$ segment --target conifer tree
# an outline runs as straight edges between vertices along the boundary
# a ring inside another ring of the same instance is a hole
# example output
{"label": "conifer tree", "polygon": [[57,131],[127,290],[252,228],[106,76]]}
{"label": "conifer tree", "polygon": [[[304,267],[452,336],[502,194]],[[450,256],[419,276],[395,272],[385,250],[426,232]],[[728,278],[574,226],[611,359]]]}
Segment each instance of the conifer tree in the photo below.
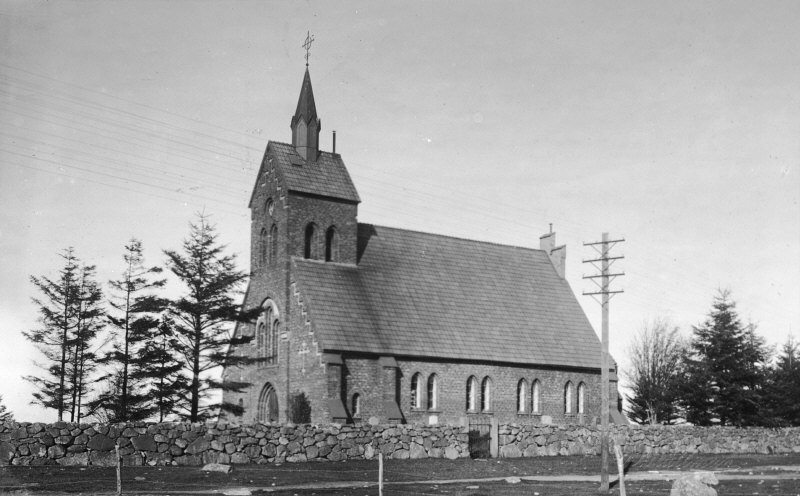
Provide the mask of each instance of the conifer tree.
{"label": "conifer tree", "polygon": [[134,238],[126,244],[123,256],[124,268],[120,279],[108,282],[112,292],[109,304],[113,310],[107,314],[113,341],[113,349],[102,358],[103,363],[111,366],[111,371],[103,378],[108,380],[109,387],[92,402],[93,407],[107,410],[106,416],[113,422],[144,420],[157,410],[147,390],[149,364],[144,353],[149,342],[158,332],[159,314],[166,309],[167,302],[152,293],[165,285],[165,279],[154,279],[163,270],[159,267],[145,267],[142,243]]}
{"label": "conifer tree", "polygon": [[24,377],[38,389],[33,395],[32,403],[56,410],[58,421],[63,420],[64,413],[70,409],[71,392],[68,386],[68,370],[70,346],[75,326],[75,313],[78,294],[79,262],[74,253],[74,249],[70,246],[60,254],[64,264],[55,280],[44,276],[31,276],[30,280],[43,295],[32,299],[39,311],[39,328],[28,331],[22,333],[42,354],[47,362],[37,364],[44,372],[43,374]]}
{"label": "conifer tree", "polygon": [[197,223],[190,223],[190,235],[183,243],[182,252],[165,250],[169,269],[185,286],[186,293],[172,301],[170,309],[183,358],[183,368],[189,380],[187,419],[193,422],[204,420],[226,408],[224,404],[204,404],[212,390],[240,391],[247,384],[214,380],[211,375],[222,367],[248,361],[247,358],[227,353],[229,346],[234,345],[232,324],[236,321],[251,320],[258,310],[243,314],[234,299],[247,276],[236,268],[235,256],[224,254],[225,246],[218,243],[216,231],[205,215],[198,215]]}
{"label": "conifer tree", "polygon": [[72,396],[70,422],[81,422],[83,410],[83,402],[88,391],[89,376],[96,370],[98,361],[95,344],[98,333],[103,329],[104,325],[102,301],[102,291],[95,278],[96,266],[81,266],[75,301],[74,318],[75,323],[72,334],[69,340],[71,359],[69,364],[70,374],[70,389]]}
{"label": "conifer tree", "polygon": [[9,422],[13,421],[14,419],[13,415],[2,402],[2,395],[0,395],[0,423]]}
{"label": "conifer tree", "polygon": [[693,341],[685,359],[686,373],[681,387],[682,401],[686,415],[686,420],[697,425],[709,425],[713,424],[743,426],[760,424],[759,405],[763,392],[765,362],[768,354],[762,338],[756,335],[754,326],[744,326],[739,319],[729,292],[725,289],[715,297],[711,312],[703,324],[693,327]]}
{"label": "conifer tree", "polygon": [[782,347],[774,367],[770,371],[768,383],[766,390],[764,406],[766,415],[774,421],[772,425],[781,426],[800,426],[800,346],[790,336]]}
{"label": "conifer tree", "polygon": [[179,409],[188,410],[184,407],[189,404],[189,395],[190,385],[186,376],[182,373],[184,366],[179,357],[182,346],[175,333],[172,321],[168,318],[164,317],[155,329],[143,350],[141,356],[142,367],[132,373],[133,380],[146,380],[149,384],[148,394],[152,402],[154,413],[159,422],[165,421],[169,416],[178,413]]}

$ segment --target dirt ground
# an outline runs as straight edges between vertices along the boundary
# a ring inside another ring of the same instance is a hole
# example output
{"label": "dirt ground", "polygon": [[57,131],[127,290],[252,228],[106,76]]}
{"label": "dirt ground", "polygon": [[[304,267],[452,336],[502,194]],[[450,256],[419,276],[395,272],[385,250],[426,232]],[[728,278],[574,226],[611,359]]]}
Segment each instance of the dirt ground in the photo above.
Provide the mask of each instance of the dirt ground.
{"label": "dirt ground", "polygon": [[[386,460],[384,475],[384,495],[459,495],[468,496],[491,495],[597,495],[597,483],[585,478],[599,474],[600,457],[545,457],[540,458],[475,460]],[[206,494],[350,495],[377,495],[377,461],[322,462],[274,465],[238,465],[228,474],[202,472],[199,467],[122,467],[122,487],[125,494],[199,495]],[[628,477],[626,487],[629,495],[667,495],[672,484],[667,480],[634,480],[638,478],[667,478],[666,472],[714,470],[722,480],[717,488],[719,495],[785,495],[800,496],[800,454],[787,455],[673,455],[635,456],[626,461]],[[16,494],[116,494],[116,469],[111,467],[74,467],[45,466],[41,467],[0,467],[0,492]],[[524,478],[518,483],[505,482],[506,477]],[[525,477],[539,477],[546,480],[524,480]],[[612,457],[612,481],[616,479]],[[619,494],[615,486],[612,494]]]}

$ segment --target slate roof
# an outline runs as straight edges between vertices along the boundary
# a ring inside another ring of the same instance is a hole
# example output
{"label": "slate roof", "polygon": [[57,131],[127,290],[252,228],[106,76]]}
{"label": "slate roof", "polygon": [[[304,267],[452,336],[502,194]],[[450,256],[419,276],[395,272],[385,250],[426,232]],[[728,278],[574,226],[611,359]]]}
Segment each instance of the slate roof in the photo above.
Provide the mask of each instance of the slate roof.
{"label": "slate roof", "polygon": [[291,126],[293,127],[297,120],[302,119],[307,123],[318,119],[308,67],[306,69],[296,110],[291,122]]}
{"label": "slate roof", "polygon": [[[360,199],[354,184],[340,155],[327,152],[319,152],[318,159],[314,162],[308,162],[298,154],[293,145],[285,143],[270,141],[267,146],[259,177],[263,172],[264,167],[274,165],[283,182],[289,190],[304,193],[318,195],[358,203]],[[259,182],[257,180],[251,198],[251,203]],[[274,162],[269,162],[270,157]]]}
{"label": "slate roof", "polygon": [[317,336],[325,350],[363,352],[390,355],[493,361],[558,366],[598,368],[600,343],[567,282],[558,276],[544,251],[475,241],[359,223],[359,265],[355,266],[294,258],[294,276],[305,302]]}

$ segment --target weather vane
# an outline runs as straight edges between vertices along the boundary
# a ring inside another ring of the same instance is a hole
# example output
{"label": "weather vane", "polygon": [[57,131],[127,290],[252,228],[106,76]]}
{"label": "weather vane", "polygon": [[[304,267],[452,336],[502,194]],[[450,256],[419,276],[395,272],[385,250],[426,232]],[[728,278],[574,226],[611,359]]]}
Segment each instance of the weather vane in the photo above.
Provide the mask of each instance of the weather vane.
{"label": "weather vane", "polygon": [[314,36],[310,35],[310,31],[308,31],[304,44],[301,46],[306,49],[306,53],[305,57],[306,61],[306,65],[308,68],[309,64],[310,50],[312,42],[314,41]]}

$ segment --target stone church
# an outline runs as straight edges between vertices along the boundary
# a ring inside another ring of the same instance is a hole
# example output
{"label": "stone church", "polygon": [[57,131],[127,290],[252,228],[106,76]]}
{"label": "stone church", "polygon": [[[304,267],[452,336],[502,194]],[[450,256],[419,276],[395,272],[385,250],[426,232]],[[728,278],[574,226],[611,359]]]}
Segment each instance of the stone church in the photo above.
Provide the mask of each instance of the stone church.
{"label": "stone church", "polygon": [[[310,76],[306,69],[295,113],[291,120],[291,143],[269,141],[251,194],[251,277],[243,305],[264,309],[256,323],[238,325],[236,335],[253,337],[250,343],[231,349],[230,353],[258,357],[257,365],[225,369],[224,379],[252,383],[245,393],[225,393],[223,400],[245,407],[239,422],[283,422],[291,419],[290,406],[304,392],[312,423],[363,422],[375,416],[380,422],[427,423],[459,423],[473,416],[492,416],[501,422],[532,423],[592,423],[600,416],[600,343],[565,278],[565,247],[556,245],[554,232],[541,236],[538,250],[361,223],[357,219],[360,197],[340,154],[320,150],[321,121],[317,113]],[[611,373],[611,405],[617,405],[616,375]]]}

